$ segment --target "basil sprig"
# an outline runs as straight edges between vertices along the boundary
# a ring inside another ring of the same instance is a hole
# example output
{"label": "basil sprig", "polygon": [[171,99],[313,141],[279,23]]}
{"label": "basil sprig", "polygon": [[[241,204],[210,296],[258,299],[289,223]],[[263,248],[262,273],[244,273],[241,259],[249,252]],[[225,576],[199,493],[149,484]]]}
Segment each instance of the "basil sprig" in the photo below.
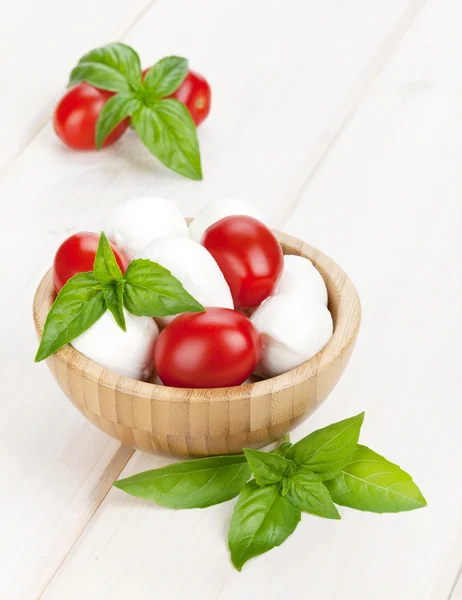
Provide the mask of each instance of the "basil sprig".
{"label": "basil sprig", "polygon": [[70,75],[69,85],[86,82],[99,88],[117,93],[104,104],[97,122],[96,131],[96,145],[99,150],[105,139],[120,122],[129,117],[135,130],[148,150],[168,168],[186,177],[196,180],[202,179],[202,171],[199,146],[195,126],[190,113],[184,105],[176,100],[167,97],[174,93],[186,77],[188,70],[188,61],[184,58],[173,56],[166,57],[150,68],[143,81],[139,55],[131,47],[120,43],[114,43],[91,51],[82,57]]}
{"label": "basil sprig", "polygon": [[[223,502],[239,495],[230,523],[228,542],[233,564],[239,571],[250,558],[260,555],[283,543],[293,532],[301,519],[302,512],[330,519],[341,519],[336,504],[364,511],[387,513],[411,510],[425,506],[426,502],[410,475],[371,450],[357,443],[364,416],[362,412],[356,416],[330,425],[312,433],[293,445],[287,440],[270,453],[249,449],[244,449],[244,455],[225,456],[188,461],[149,471],[115,482],[115,486],[137,497],[152,500],[159,504],[173,508],[202,508]],[[255,478],[248,482],[252,473]]]}
{"label": "basil sprig", "polygon": [[124,276],[103,231],[100,236],[94,263],[94,270],[84,273],[78,273],[69,280],[60,291],[48,314],[35,361],[40,362],[83,333],[90,327],[109,309],[117,323],[126,332],[124,309],[137,316],[168,316],[186,312],[200,312],[206,309],[183,288],[180,281],[173,276],[169,271],[156,263],[146,259],[131,261]]}

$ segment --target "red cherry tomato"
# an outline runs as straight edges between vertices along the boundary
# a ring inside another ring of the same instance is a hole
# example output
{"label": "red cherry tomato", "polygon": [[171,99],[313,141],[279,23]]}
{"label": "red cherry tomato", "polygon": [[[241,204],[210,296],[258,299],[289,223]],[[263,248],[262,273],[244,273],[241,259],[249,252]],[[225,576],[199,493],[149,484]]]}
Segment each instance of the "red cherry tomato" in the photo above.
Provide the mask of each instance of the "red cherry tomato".
{"label": "red cherry tomato", "polygon": [[202,240],[202,245],[211,253],[221,270],[230,288],[236,308],[249,308],[256,307],[272,293],[280,278],[283,268],[283,254],[279,243],[271,230],[258,220],[249,216],[228,216],[218,221],[207,229]]}
{"label": "red cherry tomato", "polygon": [[[187,76],[177,90],[169,97],[174,98],[186,105],[197,128],[206,118],[210,112],[211,104],[211,89],[207,81],[199,74],[192,71],[188,71]],[[143,78],[149,69],[143,70]]]}
{"label": "red cherry tomato", "polygon": [[[100,236],[95,233],[85,232],[72,235],[63,242],[56,253],[53,266],[53,281],[56,293],[58,293],[68,280],[76,274],[80,272],[85,272],[93,270],[93,265],[99,241]],[[117,262],[122,271],[124,273],[128,265],[129,261],[123,252],[118,249],[112,242],[111,246]]]}
{"label": "red cherry tomato", "polygon": [[[114,93],[96,88],[86,83],[80,83],[68,91],[59,102],[54,112],[54,129],[61,140],[69,147],[79,150],[96,150],[95,136],[97,119],[105,103]],[[103,147],[111,145],[121,137],[128,127],[129,119],[125,119],[116,126],[103,143]]]}
{"label": "red cherry tomato", "polygon": [[186,105],[197,128],[206,118],[210,112],[211,104],[211,90],[207,81],[200,75],[192,71],[188,71],[186,78],[175,92],[171,96]]}
{"label": "red cherry tomato", "polygon": [[183,313],[170,322],[160,335],[155,345],[155,367],[160,378],[165,385],[176,387],[205,388],[225,387],[239,385],[252,373],[261,356],[261,338],[256,329],[248,318],[232,310],[224,308],[210,308],[201,313]]}

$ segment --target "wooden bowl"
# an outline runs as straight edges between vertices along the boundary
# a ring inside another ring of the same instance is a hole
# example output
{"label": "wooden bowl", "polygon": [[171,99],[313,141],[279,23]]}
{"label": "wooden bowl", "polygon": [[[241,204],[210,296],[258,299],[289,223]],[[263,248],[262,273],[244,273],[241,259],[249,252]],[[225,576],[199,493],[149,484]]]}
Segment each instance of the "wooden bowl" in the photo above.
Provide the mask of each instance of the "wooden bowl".
{"label": "wooden bowl", "polygon": [[[328,290],[329,306],[334,322],[334,335],[323,350],[310,360],[283,375],[251,384],[228,388],[204,389],[171,388],[129,379],[109,371],[85,357],[68,344],[46,360],[49,367],[62,390],[85,417],[103,431],[127,445],[144,451],[185,457],[239,453],[246,447],[259,448],[277,440],[306,418],[322,403],[338,382],[351,356],[360,325],[361,311],[358,295],[351,281],[336,263],[313,247],[291,236],[275,232],[285,253],[305,256],[310,259],[323,276]],[[55,297],[51,269],[41,281],[34,299],[34,318],[37,335],[41,337],[45,320]]]}

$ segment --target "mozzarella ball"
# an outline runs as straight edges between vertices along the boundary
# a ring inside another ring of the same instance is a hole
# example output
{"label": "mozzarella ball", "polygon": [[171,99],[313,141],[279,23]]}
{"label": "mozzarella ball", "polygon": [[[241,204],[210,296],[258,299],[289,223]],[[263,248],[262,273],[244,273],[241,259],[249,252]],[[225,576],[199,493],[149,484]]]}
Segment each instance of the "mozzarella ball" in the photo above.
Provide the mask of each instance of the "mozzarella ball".
{"label": "mozzarella ball", "polygon": [[[221,307],[233,309],[234,305],[229,287],[221,271],[210,253],[201,245],[186,238],[163,238],[152,241],[143,251],[138,254],[138,258],[145,258],[157,263],[171,272],[182,284],[186,291],[205,307]],[[167,317],[157,319],[163,326],[171,321],[173,317]]]}
{"label": "mozzarella ball", "polygon": [[132,259],[141,250],[154,239],[162,237],[188,237],[188,227],[177,206],[173,201],[161,198],[143,197],[133,199],[122,203],[117,206],[108,218],[105,229],[108,238],[112,241]]}
{"label": "mozzarella ball", "polygon": [[326,306],[328,302],[328,295],[325,283],[319,271],[314,266],[310,260],[304,257],[292,255],[285,255],[283,271],[281,278],[273,294],[289,292],[287,293],[299,292],[304,294],[313,299],[317,300]]}
{"label": "mozzarella ball", "polygon": [[205,232],[208,227],[225,217],[235,215],[245,215],[253,217],[261,221],[263,221],[260,211],[252,205],[239,199],[227,198],[222,198],[211,203],[204,208],[189,225],[189,235],[192,240],[200,243]]}
{"label": "mozzarella ball", "polygon": [[251,320],[262,336],[262,358],[254,373],[264,377],[273,377],[293,369],[314,356],[326,345],[333,333],[333,323],[331,315],[325,305],[315,300],[309,299],[306,295],[297,293],[281,293],[265,300],[252,315]]}
{"label": "mozzarella ball", "polygon": [[126,333],[118,326],[111,312],[107,310],[100,319],[87,330],[71,342],[72,346],[88,358],[109,370],[126,377],[139,380],[147,380],[154,369],[154,344],[160,332],[153,318],[134,316],[124,309],[126,325]]}

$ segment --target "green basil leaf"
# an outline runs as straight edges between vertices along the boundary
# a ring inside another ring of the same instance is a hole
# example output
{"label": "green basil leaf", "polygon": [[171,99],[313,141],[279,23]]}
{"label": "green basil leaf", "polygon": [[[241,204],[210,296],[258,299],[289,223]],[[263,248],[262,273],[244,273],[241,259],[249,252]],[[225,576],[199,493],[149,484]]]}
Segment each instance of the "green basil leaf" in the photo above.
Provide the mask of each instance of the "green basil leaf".
{"label": "green basil leaf", "polygon": [[175,278],[167,269],[147,259],[136,259],[130,263],[125,274],[125,286],[124,303],[129,312],[138,316],[169,316],[185,312],[201,312],[205,310],[203,306],[194,299],[183,287],[180,281]]}
{"label": "green basil leaf", "polygon": [[288,451],[292,446],[293,445],[289,442],[283,442],[280,446],[271,451],[272,454],[275,454],[279,456],[285,457]]}
{"label": "green basil leaf", "polygon": [[124,281],[123,275],[115,257],[114,253],[104,232],[101,232],[98,246],[94,262],[94,273],[99,282],[104,283],[110,283],[114,281]]}
{"label": "green basil leaf", "polygon": [[334,502],[341,505],[360,510],[381,513],[398,512],[412,510],[426,506],[426,501],[422,494],[410,475],[402,470],[398,465],[394,464],[365,446],[359,445],[352,460],[335,479],[325,482]]}
{"label": "green basil leaf", "polygon": [[281,494],[282,496],[286,496],[290,488],[291,484],[291,478],[286,476],[285,475],[282,479]]}
{"label": "green basil leaf", "polygon": [[103,106],[96,125],[96,147],[99,150],[107,137],[119,123],[129,116],[142,105],[138,97],[133,94],[127,93],[120,93],[109,98]]}
{"label": "green basil leaf", "polygon": [[321,479],[327,480],[336,476],[351,460],[355,451],[364,417],[364,412],[354,417],[329,425],[310,434],[292,446],[287,453],[286,458],[294,461],[296,465],[305,467],[310,471],[319,475]]}
{"label": "green basil leaf", "polygon": [[276,483],[280,481],[291,465],[290,461],[276,454],[268,453],[251,449],[244,449],[245,456],[254,476],[256,481],[260,486],[264,486]]}
{"label": "green basil leaf", "polygon": [[291,480],[289,488],[287,492],[287,497],[292,503],[303,511],[312,514],[322,517],[333,519],[341,519],[338,511],[333,502],[326,486],[321,482],[317,476],[303,469],[299,469]]}
{"label": "green basil leaf", "polygon": [[142,71],[139,56],[131,47],[121,43],[114,43],[103,47],[92,50],[83,56],[71,73],[69,85],[74,85],[83,81],[102,89],[117,92],[128,92],[140,89]]}
{"label": "green basil leaf", "polygon": [[162,59],[149,69],[144,79],[143,86],[153,99],[159,99],[174,93],[178,88],[186,77],[188,70],[188,61],[184,58],[174,56],[170,56]]}
{"label": "green basil leaf", "polygon": [[283,543],[294,531],[301,518],[301,511],[279,493],[279,484],[263,487],[259,487],[256,481],[252,480],[245,485],[235,506],[231,521],[228,539],[228,543],[233,564],[240,571],[245,563],[251,558],[266,552]]}
{"label": "green basil leaf", "polygon": [[227,501],[238,495],[243,486],[252,474],[243,455],[228,455],[187,461],[148,471],[114,482],[115,486],[132,495],[145,499],[152,500],[158,504],[177,509],[203,508]]}
{"label": "green basil leaf", "polygon": [[125,284],[123,281],[118,283],[112,281],[112,284],[108,284],[103,291],[107,308],[109,309],[120,328],[124,331],[126,331],[126,324],[123,305],[124,289]]}
{"label": "green basil leaf", "polygon": [[164,165],[183,176],[196,180],[202,179],[201,160],[195,125],[187,108],[181,103],[174,99],[157,100],[150,106],[144,106],[134,112],[132,116],[131,123],[143,142],[152,154],[158,158]]}
{"label": "green basil leaf", "polygon": [[35,359],[36,363],[43,360],[88,329],[92,325],[105,313],[106,307],[103,290],[97,289],[98,281],[93,272],[77,273],[64,285],[52,306],[45,322],[42,338]]}

